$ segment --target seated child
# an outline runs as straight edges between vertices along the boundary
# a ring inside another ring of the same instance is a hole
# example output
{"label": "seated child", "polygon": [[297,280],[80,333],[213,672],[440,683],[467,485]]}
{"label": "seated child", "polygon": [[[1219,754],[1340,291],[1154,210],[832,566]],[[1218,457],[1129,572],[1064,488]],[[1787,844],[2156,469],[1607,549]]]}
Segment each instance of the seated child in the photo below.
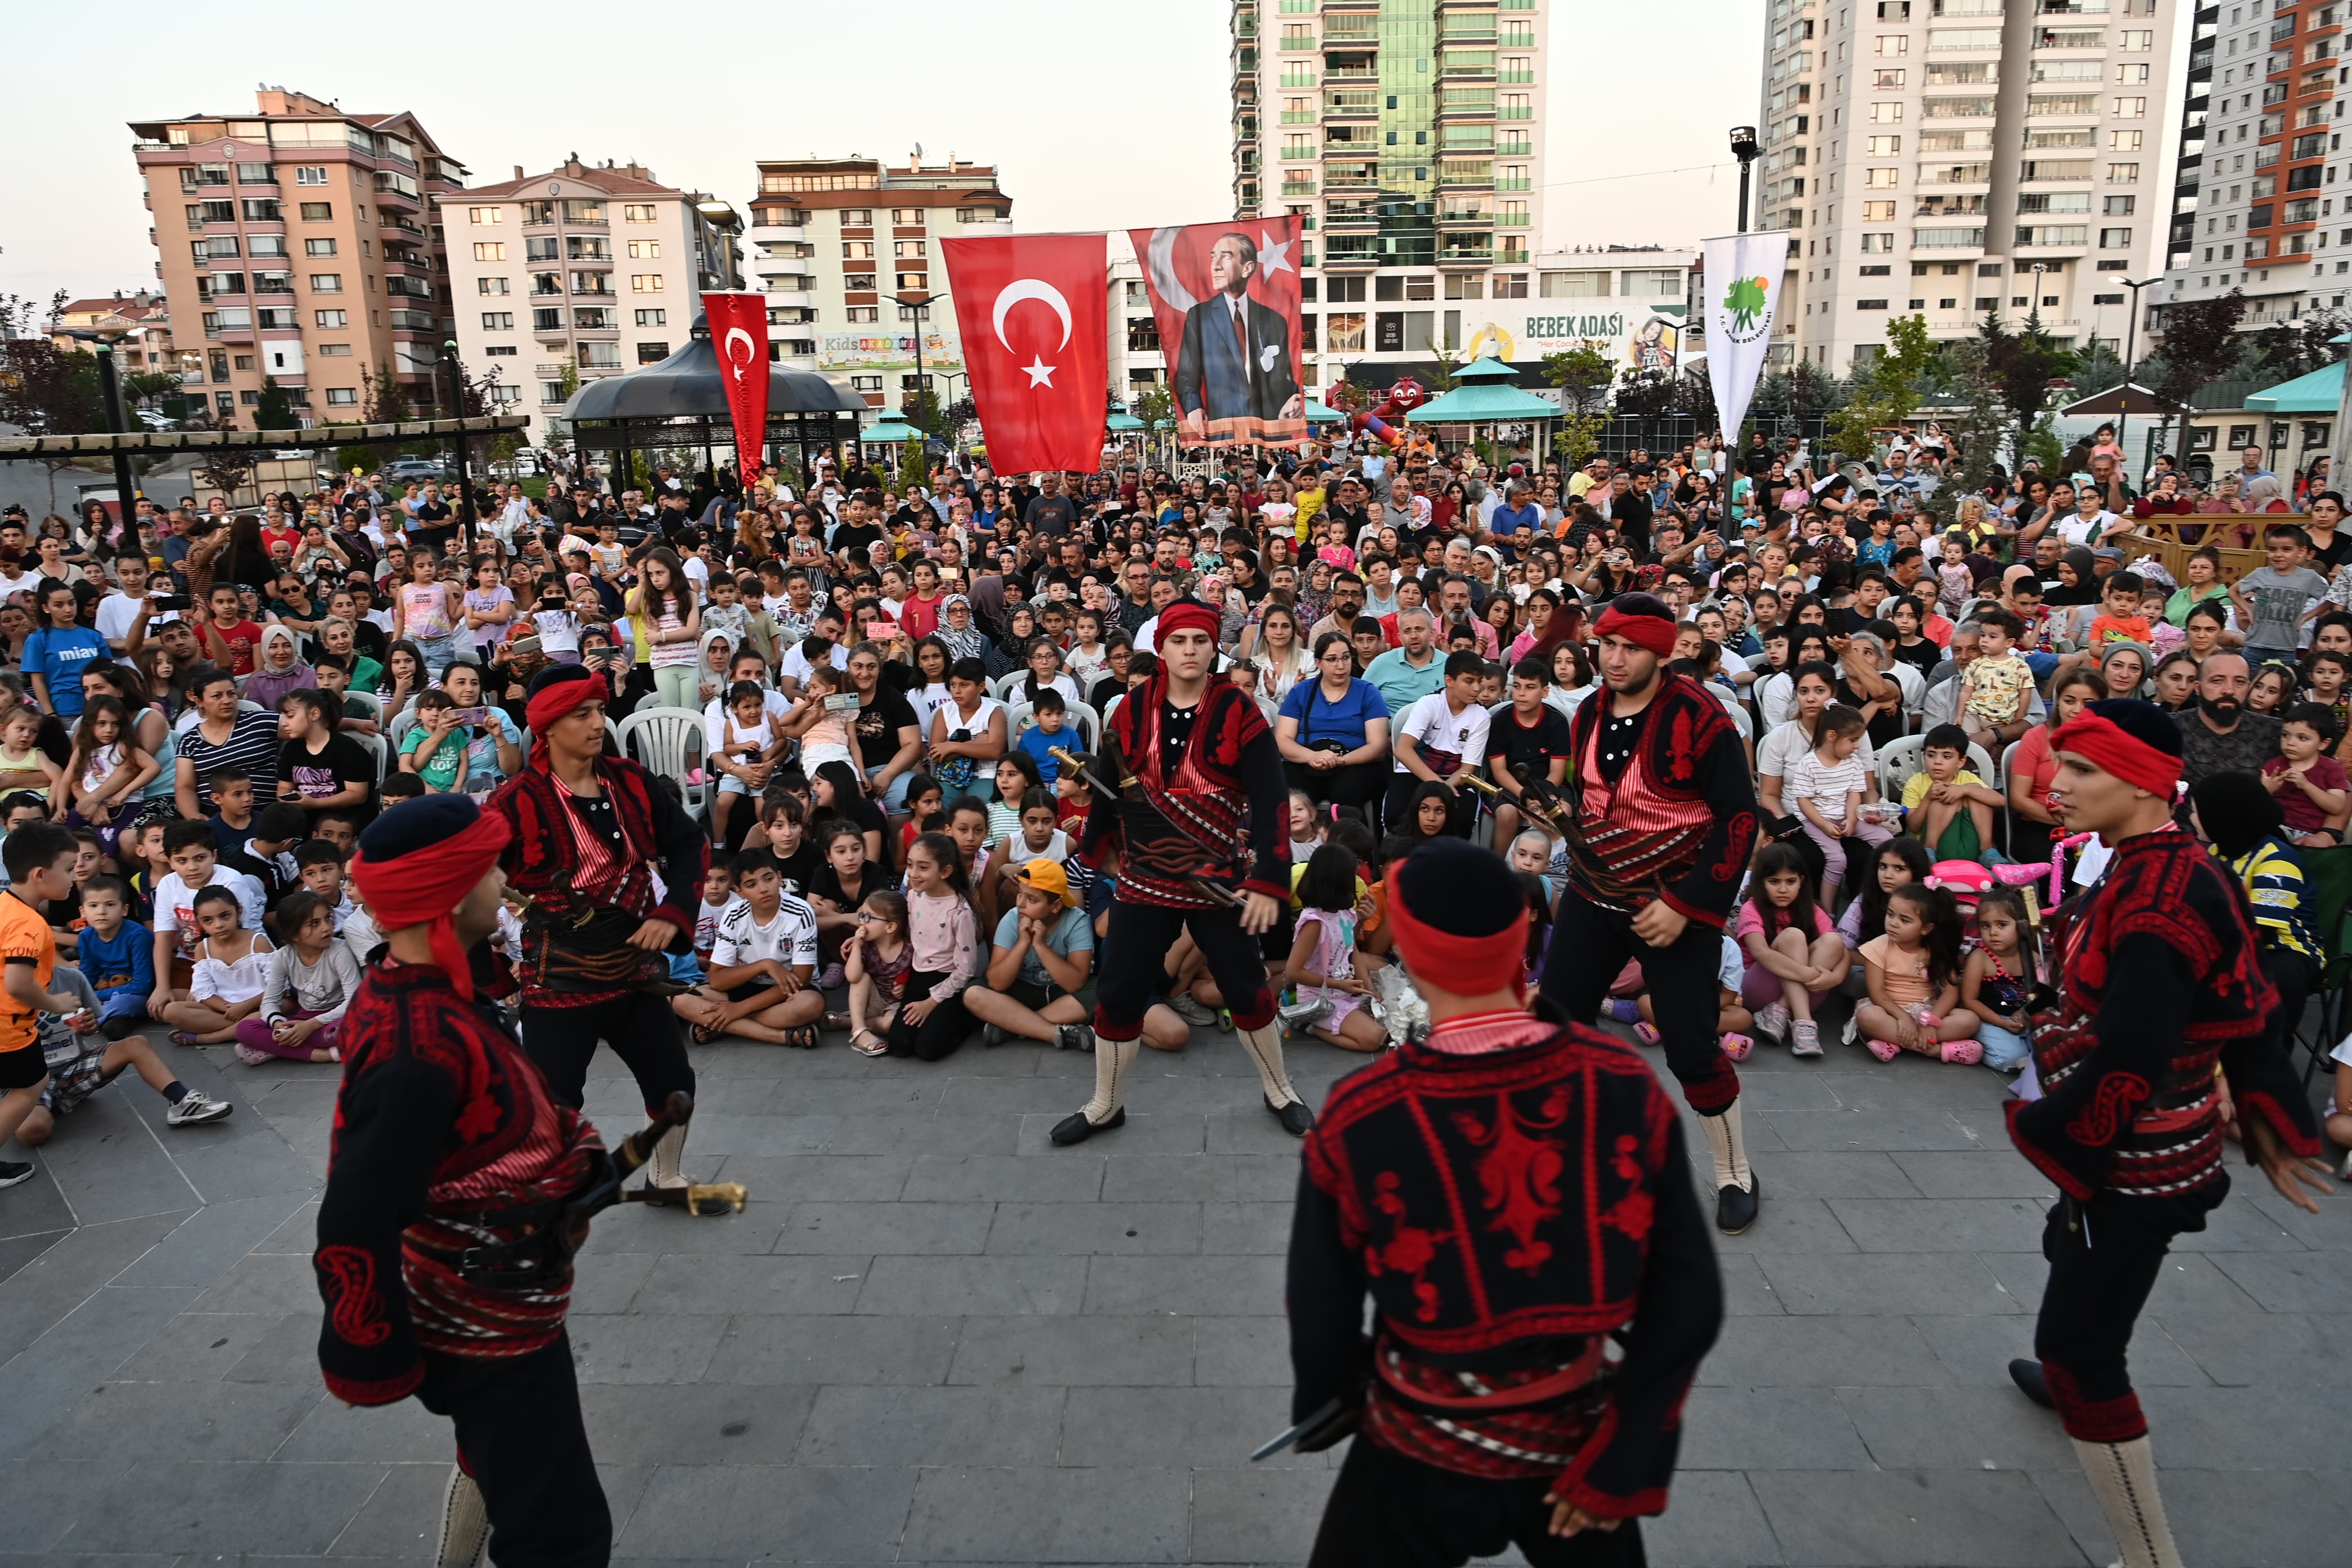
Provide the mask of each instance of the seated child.
{"label": "seated child", "polygon": [[422,693],[416,702],[417,722],[407,731],[401,742],[401,772],[419,777],[429,793],[463,793],[467,769],[467,727],[458,721],[456,700],[446,691],[436,687]]}
{"label": "seated child", "polygon": [[[1013,1037],[1055,1045],[1056,1048],[1092,1051],[1097,1044],[1087,1023],[1096,1001],[1090,977],[1096,941],[1092,927],[1059,861],[1040,857],[1009,869],[1010,904],[996,925],[991,958],[982,981],[961,994],[966,1008],[983,1024],[982,1044],[995,1046]],[[1046,817],[1048,801],[1040,797],[1024,816]]]}
{"label": "seated child", "polygon": [[303,840],[294,850],[299,889],[315,894],[328,904],[337,934],[341,934],[355,908],[344,885],[345,854],[338,846],[321,837]]}
{"label": "seated child", "polygon": [[110,1040],[120,1040],[140,1030],[148,1021],[147,1007],[155,985],[152,934],[145,925],[129,918],[130,892],[120,878],[100,874],[82,889],[81,913],[86,925],[79,934],[77,965],[100,998],[97,1031]]}
{"label": "seated child", "polygon": [[1067,702],[1062,692],[1049,686],[1036,693],[1032,709],[1033,725],[1023,730],[1013,745],[1035,763],[1042,782],[1050,787],[1056,782],[1059,762],[1049,753],[1052,748],[1076,751],[1083,750],[1083,738],[1066,729]]}
{"label": "seated child", "polygon": [[2005,805],[2004,798],[1967,764],[1968,735],[1958,724],[1937,724],[1924,738],[1922,771],[1905,784],[1903,801],[1906,829],[1929,846],[1936,859],[1985,860],[1989,853],[1999,858],[1992,847],[1992,812]]}
{"label": "seated child", "polygon": [[1969,956],[1961,988],[1962,1003],[1980,1020],[1976,1037],[1982,1047],[1984,1064],[2001,1071],[2014,1071],[2023,1067],[2032,1054],[2025,1036],[2028,993],[2032,973],[2022,945],[2028,913],[2021,890],[1998,884],[1979,893],[1976,915],[1978,944]]}
{"label": "seated child", "polygon": [[1360,895],[1355,854],[1337,844],[1326,844],[1309,859],[1297,888],[1301,906],[1283,980],[1297,988],[1302,1005],[1314,998],[1326,1005],[1306,1022],[1309,1034],[1343,1048],[1366,1053],[1382,1050],[1388,1044],[1386,1030],[1363,1005],[1374,990],[1364,975],[1368,966],[1358,963],[1356,939]]}
{"label": "seated child", "polygon": [[287,896],[277,913],[288,943],[270,955],[260,1013],[242,1019],[235,1028],[239,1059],[256,1066],[276,1058],[317,1063],[339,1062],[338,1027],[360,982],[361,971],[345,944],[337,940],[332,906],[319,894],[299,889]]}
{"label": "seated child", "polygon": [[238,896],[227,888],[208,886],[194,895],[194,915],[202,933],[194,960],[189,999],[167,1004],[164,1019],[173,1025],[173,1044],[183,1046],[227,1043],[236,1038],[237,1026],[257,1013],[263,1005],[273,950],[266,938],[244,924]]}
{"label": "seated child", "polygon": [[721,714],[719,742],[711,764],[719,776],[714,811],[715,838],[726,843],[729,818],[735,795],[757,797],[765,787],[788,741],[778,721],[766,712],[764,689],[754,680],[738,680],[729,689],[726,706]]}
{"label": "seated child", "polygon": [[1739,997],[1755,1009],[1754,1026],[1759,1037],[1787,1041],[1792,1056],[1815,1057],[1822,1054],[1814,1011],[1844,981],[1848,968],[1844,943],[1811,894],[1807,861],[1792,843],[1767,844],[1755,857],[1748,896],[1730,931],[1743,952]]}
{"label": "seated child", "polygon": [[887,1052],[887,1035],[904,994],[904,982],[911,968],[911,948],[908,935],[908,911],[902,894],[880,890],[866,899],[856,937],[845,947],[845,973],[849,990],[850,1045],[863,1055],[878,1056]]}
{"label": "seated child", "polygon": [[2335,826],[2343,821],[2347,805],[2352,805],[2352,778],[2328,752],[2334,722],[2333,711],[2319,703],[2304,703],[2286,710],[2279,734],[2279,755],[2265,760],[2262,771],[2263,784],[2274,795],[2284,818],[2285,837],[2299,847],[2330,847],[2340,841]]}
{"label": "seated child", "polygon": [[1868,995],[1855,1009],[1855,1025],[1872,1056],[1885,1063],[1907,1049],[1954,1064],[1972,1065],[1983,1059],[1983,1047],[1975,1037],[1979,1016],[1958,1005],[1962,971],[1960,916],[1949,893],[1922,883],[1894,889],[1886,901],[1884,934],[1864,943],[1860,952],[1866,969]]}
{"label": "seated child", "polygon": [[692,1028],[696,1040],[706,1043],[722,1034],[735,1034],[765,1043],[811,1049],[818,1044],[818,1022],[824,1011],[822,995],[811,983],[818,958],[814,910],[800,897],[784,893],[782,870],[774,856],[764,850],[746,850],[733,858],[729,868],[740,902],[730,905],[722,916],[711,952],[708,985],[700,994],[709,1005]]}
{"label": "seated child", "polygon": [[778,723],[782,735],[800,741],[799,768],[805,776],[828,761],[839,761],[859,768],[851,726],[855,715],[830,710],[826,700],[847,692],[846,674],[828,664],[814,665],[805,681],[803,691]]}

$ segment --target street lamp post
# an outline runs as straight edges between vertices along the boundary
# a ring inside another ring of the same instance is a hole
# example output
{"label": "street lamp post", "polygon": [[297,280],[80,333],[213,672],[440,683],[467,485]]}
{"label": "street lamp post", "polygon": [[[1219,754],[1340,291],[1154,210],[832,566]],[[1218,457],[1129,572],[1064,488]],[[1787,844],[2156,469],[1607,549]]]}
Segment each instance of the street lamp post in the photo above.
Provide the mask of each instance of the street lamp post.
{"label": "street lamp post", "polygon": [[456,340],[444,340],[442,362],[447,374],[450,414],[460,423],[456,440],[457,462],[460,500],[460,539],[469,553],[474,543],[477,514],[471,483],[467,440],[464,431],[464,379]]}
{"label": "street lamp post", "polygon": [[933,295],[925,290],[908,290],[893,295],[896,302],[912,312],[914,322],[915,371],[917,384],[917,411],[919,416],[923,410],[923,401],[929,395],[929,382],[923,365],[923,325]]}
{"label": "street lamp post", "polygon": [[1760,154],[1760,146],[1754,125],[1733,126],[1729,133],[1731,150],[1738,162],[1739,180],[1737,231],[1743,234],[1748,231],[1751,170],[1753,163]]}
{"label": "street lamp post", "polygon": [[2124,451],[2128,461],[2127,432],[2129,407],[2133,385],[2133,371],[2136,355],[2136,331],[2140,313],[2140,290],[2163,281],[2160,277],[2143,280],[2116,279],[2131,291],[2130,316],[2126,325],[2126,345],[2124,364],[2125,380],[2122,395],[2122,407],[2118,416],[2117,447]]}
{"label": "street lamp post", "polygon": [[[112,342],[101,339],[96,350],[103,408],[110,432],[118,436],[128,434],[128,423]],[[133,514],[136,491],[130,456],[118,446],[111,455],[117,490],[118,516],[127,521]]]}

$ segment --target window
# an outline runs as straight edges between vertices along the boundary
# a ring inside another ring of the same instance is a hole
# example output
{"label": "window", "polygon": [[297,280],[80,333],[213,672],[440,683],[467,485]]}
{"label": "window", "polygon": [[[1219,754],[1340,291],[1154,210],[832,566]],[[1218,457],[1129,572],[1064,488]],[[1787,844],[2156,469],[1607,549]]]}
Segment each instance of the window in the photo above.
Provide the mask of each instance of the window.
{"label": "window", "polygon": [[656,308],[653,309],[639,309],[635,311],[635,324],[640,328],[666,326],[666,309]]}
{"label": "window", "polygon": [[2103,211],[2105,216],[2133,216],[2136,209],[2136,197],[2129,195],[2112,195],[2104,198]]}
{"label": "window", "polygon": [[2153,31],[2127,29],[2121,32],[2119,47],[2124,51],[2143,52],[2150,50],[2153,46]]}
{"label": "window", "polygon": [[618,329],[614,312],[604,307],[575,308],[572,312],[574,329],[585,331],[613,331]]}
{"label": "window", "polygon": [[474,258],[478,261],[489,262],[503,262],[507,258],[507,248],[504,242],[476,242],[472,247]]}
{"label": "window", "polygon": [[2110,151],[2137,152],[2141,150],[2143,132],[2137,130],[2116,130],[2110,132],[2108,144]]}
{"label": "window", "polygon": [[1908,35],[1882,35],[1875,37],[1875,53],[1881,57],[1902,57],[1907,55]]}
{"label": "window", "polygon": [[1528,277],[1525,274],[1496,274],[1493,280],[1494,286],[1491,299],[1525,299],[1528,297]]}
{"label": "window", "polygon": [[845,227],[871,227],[873,221],[871,209],[842,209],[840,223]]}
{"label": "window", "polygon": [[874,259],[875,252],[873,241],[843,241],[841,246],[843,260],[847,261],[863,261],[869,262]]}
{"label": "window", "polygon": [[2114,113],[2116,118],[2126,119],[2145,118],[2147,100],[2145,97],[2134,96],[2130,97],[2118,97],[2114,100]]}
{"label": "window", "polygon": [[583,369],[619,369],[621,362],[618,344],[591,342],[578,345],[577,353],[578,362]]}
{"label": "window", "polygon": [[900,291],[922,290],[928,288],[927,274],[920,272],[901,271],[895,275],[895,288]]}
{"label": "window", "polygon": [[339,406],[355,405],[358,400],[357,390],[352,388],[329,388],[326,393],[326,401],[329,405]]}
{"label": "window", "polygon": [[329,182],[327,166],[301,165],[296,167],[297,184],[306,186],[325,186]]}
{"label": "window", "polygon": [[331,204],[325,202],[304,202],[299,204],[299,210],[300,220],[307,222],[323,222],[331,220]]}
{"label": "window", "polygon": [[319,310],[314,312],[314,323],[319,328],[339,330],[348,326],[348,313],[341,310]]}
{"label": "window", "polygon": [[923,226],[925,220],[925,210],[919,207],[911,208],[902,207],[892,210],[892,224],[898,226]]}
{"label": "window", "polygon": [[562,216],[567,223],[602,224],[606,221],[604,206],[601,200],[575,200],[562,202]]}
{"label": "window", "polygon": [[240,254],[240,239],[234,235],[211,237],[199,241],[192,242],[192,249],[195,255],[214,258],[236,258]]}
{"label": "window", "polygon": [[2103,227],[2100,231],[2100,247],[2105,249],[2118,249],[2128,248],[2132,242],[2132,229],[2128,227]]}
{"label": "window", "polygon": [[646,341],[636,343],[636,361],[641,366],[657,363],[668,357],[669,346],[667,342],[654,341]]}
{"label": "window", "polygon": [[868,273],[850,273],[844,276],[844,289],[849,291],[874,291],[877,287],[876,274]]}
{"label": "window", "polygon": [[533,200],[523,203],[523,223],[527,226],[549,224],[554,222],[554,205],[552,202]]}
{"label": "window", "polygon": [[563,384],[561,380],[541,381],[541,402],[544,405],[560,405],[565,401]]}
{"label": "window", "polygon": [[1331,313],[1325,318],[1325,350],[1333,353],[1361,353],[1364,347],[1365,315],[1360,311]]}
{"label": "window", "polygon": [[512,331],[514,327],[514,316],[512,311],[483,311],[480,316],[482,330],[488,331]]}
{"label": "window", "polygon": [[1885,298],[1877,299],[1856,299],[1854,307],[1859,310],[1885,310],[1889,309],[1889,302]]}
{"label": "window", "polygon": [[1865,186],[1872,188],[1894,188],[1898,183],[1900,171],[1892,167],[1883,168],[1873,168],[1866,171]]}
{"label": "window", "polygon": [[540,333],[560,333],[563,331],[562,313],[559,308],[536,308],[532,312],[534,331]]}
{"label": "window", "polygon": [[477,226],[495,226],[503,225],[503,208],[497,206],[474,206],[467,209],[469,225]]}
{"label": "window", "polygon": [[878,306],[874,306],[848,307],[845,311],[845,318],[852,324],[875,323],[878,321]]}
{"label": "window", "polygon": [[2111,184],[2136,184],[2139,177],[2139,165],[2136,163],[2108,163],[2105,169],[2105,182]]}
{"label": "window", "polygon": [[659,240],[632,240],[627,243],[627,254],[629,258],[635,260],[644,260],[659,259],[661,255],[661,244]]}
{"label": "window", "polygon": [[259,398],[258,390],[244,390],[237,395],[239,403],[247,407],[257,405]]}
{"label": "window", "polygon": [[526,244],[526,259],[536,261],[559,259],[560,247],[555,236],[528,238]]}
{"label": "window", "polygon": [[1879,253],[1891,253],[1894,247],[1895,236],[1891,233],[1865,233],[1861,236],[1861,251],[1865,254]]}
{"label": "window", "polygon": [[331,258],[337,255],[337,241],[332,238],[305,240],[305,255],[311,258]]}
{"label": "window", "polygon": [[282,258],[288,255],[285,236],[255,236],[250,237],[247,253],[256,258]]}
{"label": "window", "polygon": [[346,342],[339,343],[325,343],[318,345],[317,352],[321,357],[352,357],[352,345]]}
{"label": "window", "polygon": [[625,223],[651,223],[656,221],[656,207],[651,204],[625,204],[624,209]]}
{"label": "window", "polygon": [[1901,152],[1901,137],[1897,135],[1869,136],[1866,145],[1867,154],[1873,157],[1888,157],[1899,155]]}
{"label": "window", "polygon": [[309,283],[313,293],[338,293],[341,291],[341,276],[336,273],[310,274]]}
{"label": "window", "polygon": [[927,256],[927,242],[919,239],[912,240],[900,240],[894,243],[894,255],[898,260],[914,260],[924,259]]}
{"label": "window", "polygon": [[657,274],[635,274],[631,276],[631,290],[635,293],[664,292],[666,280],[663,275]]}
{"label": "window", "polygon": [[243,218],[248,222],[281,222],[281,204],[275,198],[258,199],[246,199],[241,202]]}
{"label": "window", "polygon": [[509,293],[509,279],[504,277],[485,277],[478,279],[478,293],[487,296],[501,296]]}
{"label": "window", "polygon": [[1897,123],[1903,121],[1903,105],[1899,102],[1880,102],[1871,104],[1870,120],[1875,123]]}
{"label": "window", "polygon": [[1655,298],[1682,295],[1685,291],[1682,274],[1674,268],[1650,270],[1630,270],[1623,273],[1621,279],[1622,294],[1632,297]]}
{"label": "window", "polygon": [[275,174],[270,165],[261,163],[240,163],[236,165],[237,184],[274,184],[278,183]]}
{"label": "window", "polygon": [[1891,201],[1871,201],[1862,204],[1862,220],[1865,222],[1879,222],[1895,221],[1896,204]]}

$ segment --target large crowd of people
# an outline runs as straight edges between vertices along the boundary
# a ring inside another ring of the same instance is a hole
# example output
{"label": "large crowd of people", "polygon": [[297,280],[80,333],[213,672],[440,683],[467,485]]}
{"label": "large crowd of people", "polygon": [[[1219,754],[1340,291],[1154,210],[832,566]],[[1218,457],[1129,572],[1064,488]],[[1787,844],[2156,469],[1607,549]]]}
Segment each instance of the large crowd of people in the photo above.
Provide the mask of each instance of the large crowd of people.
{"label": "large crowd of people", "polygon": [[[681,720],[687,760],[656,783],[710,841],[699,886],[655,889],[693,923],[670,957],[671,1009],[693,1037],[937,1057],[1013,1037],[1091,1051],[1118,868],[1083,842],[1098,784],[1079,776],[1124,700],[1162,668],[1162,618],[1179,604],[1213,612],[1211,676],[1250,700],[1279,758],[1288,907],[1255,941],[1288,1029],[1351,1051],[1380,1049],[1394,994],[1381,869],[1434,836],[1489,842],[1521,875],[1538,931],[1582,919],[1562,801],[1571,716],[1599,686],[1597,618],[1639,596],[1674,623],[1669,665],[1715,698],[1762,807],[1752,874],[1725,920],[1716,1038],[1732,1061],[1759,1047],[2021,1068],[2028,947],[2009,887],[1968,873],[2063,854],[2049,735],[2096,699],[2141,695],[2173,713],[2185,739],[2184,821],[2231,861],[2263,913],[2266,970],[2299,1005],[2325,956],[2302,889],[2304,855],[2337,843],[2352,816],[2352,540],[2324,475],[2273,475],[2255,447],[2210,488],[2162,459],[2136,487],[2111,434],[1961,494],[1947,437],[1931,423],[1870,464],[1836,464],[1793,438],[1601,457],[1571,470],[1531,452],[1361,442],[1160,469],[1113,449],[1095,473],[998,476],[982,463],[902,489],[851,455],[751,479],[658,470],[616,492],[575,463],[531,496],[511,482],[473,495],[354,473],[315,492],[0,521],[0,811],[63,827],[79,846],[73,889],[47,911],[62,957],[81,958],[117,1035],[332,1060],[338,1016],[375,929],[344,874],[357,835],[387,801],[423,792],[488,798],[526,769],[534,679],[559,666],[581,671],[608,722],[660,711]],[[1234,1012],[1239,974],[1180,931],[1150,976],[1139,1038],[1163,1050]],[[1629,963],[1603,1005],[1654,1038],[1649,989]],[[2154,517],[2196,550],[2177,575],[2146,536]],[[2226,574],[2222,551],[2252,544],[2265,564]],[[54,1119],[30,1108],[0,1121],[45,1137]],[[1549,935],[1529,941],[1529,977],[1540,982]]]}

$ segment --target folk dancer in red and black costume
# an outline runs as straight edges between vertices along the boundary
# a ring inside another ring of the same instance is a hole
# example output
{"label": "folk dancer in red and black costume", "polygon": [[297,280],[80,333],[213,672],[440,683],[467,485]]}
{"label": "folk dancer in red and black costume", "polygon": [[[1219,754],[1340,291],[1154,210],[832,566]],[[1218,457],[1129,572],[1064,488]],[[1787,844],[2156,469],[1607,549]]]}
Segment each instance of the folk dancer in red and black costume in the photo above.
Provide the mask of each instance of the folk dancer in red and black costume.
{"label": "folk dancer in red and black costume", "polygon": [[1577,829],[1567,839],[1570,887],[1560,902],[1543,972],[1543,993],[1580,1023],[1591,1023],[1629,956],[1641,963],[1666,1061],[1706,1132],[1715,1160],[1717,1228],[1737,1235],[1755,1221],[1761,1194],[1745,1151],[1738,1074],[1720,1049],[1717,1002],[1722,937],[1757,842],[1758,803],[1739,736],[1720,703],[1694,680],[1665,670],[1676,631],[1671,608],[1651,595],[1618,597],[1596,624],[1605,694],[1582,705],[1570,722],[1570,766],[1561,788]]}
{"label": "folk dancer in red and black costume", "polygon": [[[1288,1131],[1302,1136],[1313,1124],[1313,1114],[1286,1078],[1276,1007],[1256,937],[1272,927],[1288,897],[1287,792],[1278,752],[1265,718],[1244,690],[1212,676],[1217,649],[1219,612],[1195,601],[1179,600],[1161,611],[1156,640],[1159,668],[1105,723],[1097,773],[1121,792],[1116,799],[1096,793],[1082,833],[1080,855],[1099,868],[1116,852],[1118,860],[1095,1014],[1096,1090],[1087,1105],[1053,1128],[1052,1140],[1066,1146],[1124,1122],[1124,1082],[1139,1054],[1143,1017],[1152,994],[1162,984],[1162,959],[1185,929],[1191,931],[1261,1078],[1265,1103]],[[1202,889],[1205,882],[1235,898],[1231,904]]]}
{"label": "folk dancer in red and black costume", "polygon": [[364,973],[342,1024],[344,1064],[313,1267],[326,1310],[319,1356],[328,1390],[351,1405],[389,1405],[410,1396],[454,1422],[459,1468],[451,1474],[443,1562],[474,1562],[487,1529],[496,1531],[498,1567],[606,1563],[612,1529],[583,1419],[565,1323],[575,1252],[586,1223],[564,1211],[610,1167],[594,1128],[551,1097],[544,1079],[471,982],[467,952],[497,928],[508,824],[461,795],[434,795],[394,807],[363,832],[351,874],[388,942],[388,954]]}
{"label": "folk dancer in red and black costume", "polygon": [[[1517,1546],[1535,1568],[1641,1564],[1638,1517],[1664,1511],[1686,1392],[1721,1323],[1722,1287],[1674,1103],[1631,1045],[1591,1027],[1528,1016],[1522,978],[1526,908],[1511,872],[1495,854],[1443,837],[1421,847],[1391,873],[1389,909],[1397,944],[1430,1011],[1431,1032],[1339,1082],[1307,1142],[1287,1269],[1297,1419],[1316,1430],[1301,1446],[1324,1447],[1349,1430],[1348,1412],[1360,1397],[1360,1425],[1330,1497],[1311,1560],[1312,1568],[1446,1568]],[[1377,1314],[1369,1347],[1361,1328],[1367,1291]]]}
{"label": "folk dancer in red and black costume", "polygon": [[2249,1157],[2285,1198],[2315,1214],[2319,1206],[2297,1184],[2326,1191],[2313,1112],[2273,1028],[2276,992],[2264,976],[2244,894],[2228,868],[2173,822],[2183,742],[2172,716],[2143,700],[2096,700],[2054,734],[2053,805],[2070,832],[2096,832],[2114,853],[2100,883],[2058,912],[2056,994],[2033,1015],[2033,1058],[2042,1098],[2008,1107],[2009,1133],[2021,1152],[2061,1190],[2042,1242],[2050,1267],[2035,1334],[2036,1361],[2012,1362],[2010,1372],[2028,1395],[2056,1408],[2129,1568],[2176,1568],[2180,1562],[2161,1506],[2147,1426],[2126,1369],[2126,1346],[2174,1236],[2200,1229],[2230,1188],[2216,1068],[2226,1083]]}
{"label": "folk dancer in red and black costume", "polygon": [[[531,680],[525,710],[533,743],[527,765],[489,797],[486,808],[506,819],[513,833],[503,861],[511,888],[530,897],[520,966],[522,1040],[560,1104],[581,1106],[588,1068],[600,1038],[631,1068],[650,1118],[658,1115],[673,1091],[693,1092],[695,1083],[678,1019],[670,1007],[667,952],[690,952],[694,904],[706,872],[709,844],[694,821],[642,765],[603,754],[606,687],[580,666],[553,666]],[[647,1165],[649,1185],[681,1189],[684,1126],[665,1133]]]}

